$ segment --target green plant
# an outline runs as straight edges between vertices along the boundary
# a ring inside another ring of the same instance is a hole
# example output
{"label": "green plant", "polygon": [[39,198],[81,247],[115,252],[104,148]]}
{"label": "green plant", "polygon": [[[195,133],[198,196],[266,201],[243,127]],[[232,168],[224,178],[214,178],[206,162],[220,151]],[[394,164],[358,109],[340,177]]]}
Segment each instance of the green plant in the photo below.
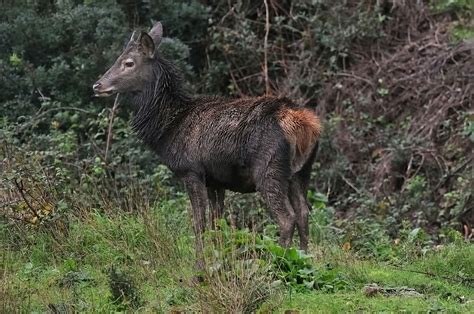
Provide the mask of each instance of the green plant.
{"label": "green plant", "polygon": [[468,137],[472,143],[473,141],[474,143],[474,114],[470,113],[472,114],[466,114],[465,120],[464,131],[463,130],[464,135]]}
{"label": "green plant", "polygon": [[245,253],[241,253],[237,256],[229,254],[226,258],[216,257],[206,259],[206,269],[203,275],[204,283],[194,287],[196,300],[203,311],[210,310],[220,312],[243,312],[241,313],[255,312],[265,301],[278,302],[281,297],[281,289],[275,284],[269,271],[269,265],[264,263],[259,259],[254,258],[249,250]]}
{"label": "green plant", "polygon": [[434,0],[436,1],[432,1],[432,7],[436,10],[470,10],[474,9],[474,3],[470,0]]}
{"label": "green plant", "polygon": [[121,305],[125,309],[130,307],[135,309],[139,307],[141,303],[140,299],[137,293],[137,290],[134,283],[131,280],[125,273],[117,271],[115,267],[112,266],[109,271],[109,285],[111,293],[111,299],[113,303]]}
{"label": "green plant", "polygon": [[219,256],[218,267],[224,267],[225,261],[244,260],[258,260],[260,265],[269,271],[275,285],[283,284],[285,286],[299,291],[304,290],[321,289],[327,291],[337,291],[346,288],[349,284],[341,274],[329,267],[320,270],[314,266],[312,256],[308,255],[302,251],[293,247],[287,248],[282,247],[269,237],[257,235],[246,230],[233,230],[227,225],[225,221],[221,221],[219,225],[220,229],[211,233],[211,238],[217,238],[218,249],[213,249],[212,256]]}
{"label": "green plant", "polygon": [[389,260],[394,257],[393,242],[387,233],[387,229],[384,224],[371,219],[363,218],[358,218],[351,221],[349,226],[346,226],[345,230],[346,234],[343,236],[344,242],[350,243],[350,250],[361,256],[367,256],[374,257],[381,260]]}
{"label": "green plant", "polygon": [[320,193],[313,190],[309,190],[308,193],[308,200],[312,206],[312,210],[309,217],[310,231],[310,236],[314,243],[318,245],[323,243],[326,241],[331,241],[331,239],[334,239],[337,228],[335,227],[333,219],[334,219],[334,208],[328,204],[328,199],[326,195]]}

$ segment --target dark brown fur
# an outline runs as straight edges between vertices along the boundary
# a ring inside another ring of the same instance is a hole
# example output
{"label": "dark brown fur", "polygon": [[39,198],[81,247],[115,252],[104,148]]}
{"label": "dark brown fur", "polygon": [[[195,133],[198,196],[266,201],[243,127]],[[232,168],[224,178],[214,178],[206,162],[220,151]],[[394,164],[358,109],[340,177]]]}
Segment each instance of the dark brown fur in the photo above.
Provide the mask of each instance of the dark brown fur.
{"label": "dark brown fur", "polygon": [[[244,192],[260,192],[280,227],[280,243],[285,246],[290,245],[295,226],[298,228],[301,248],[306,249],[308,241],[308,219],[309,207],[306,197],[311,169],[321,128],[318,117],[311,109],[298,106],[287,98],[269,97],[230,99],[219,97],[191,97],[183,90],[179,76],[173,65],[159,56],[152,44],[158,45],[161,38],[161,24],[157,24],[150,33],[153,39],[144,32],[136,39],[132,38],[124,52],[106,74],[93,87],[97,94],[109,95],[118,92],[130,92],[136,109],[132,125],[138,136],[156,152],[162,163],[168,166],[184,183],[191,200],[198,261],[202,261],[202,236],[206,223],[205,214],[208,207],[211,212],[211,219],[222,218],[225,190]],[[135,65],[129,69],[132,60]]]}

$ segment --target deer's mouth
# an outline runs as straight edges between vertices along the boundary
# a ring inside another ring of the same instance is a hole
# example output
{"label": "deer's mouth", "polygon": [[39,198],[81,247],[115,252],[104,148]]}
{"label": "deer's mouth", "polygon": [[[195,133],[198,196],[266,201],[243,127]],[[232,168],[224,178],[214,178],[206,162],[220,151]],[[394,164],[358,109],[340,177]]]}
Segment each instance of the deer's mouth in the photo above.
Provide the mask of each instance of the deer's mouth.
{"label": "deer's mouth", "polygon": [[117,93],[116,92],[115,90],[109,90],[105,91],[95,91],[95,92],[94,96],[97,97],[108,97],[113,95]]}
{"label": "deer's mouth", "polygon": [[105,86],[99,81],[93,85],[94,96],[95,95],[97,97],[107,97],[112,95],[116,93],[118,91],[113,87],[108,86],[110,87]]}

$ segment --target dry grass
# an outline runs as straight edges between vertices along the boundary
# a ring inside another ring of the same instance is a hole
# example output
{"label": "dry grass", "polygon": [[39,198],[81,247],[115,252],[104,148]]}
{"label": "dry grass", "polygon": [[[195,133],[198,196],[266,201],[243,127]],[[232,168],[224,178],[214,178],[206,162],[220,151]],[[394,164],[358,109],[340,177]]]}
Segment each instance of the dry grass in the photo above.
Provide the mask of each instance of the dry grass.
{"label": "dry grass", "polygon": [[199,311],[206,312],[229,313],[249,313],[254,312],[258,309],[265,303],[267,309],[270,310],[277,307],[282,302],[283,296],[282,287],[278,284],[270,271],[270,263],[261,260],[256,252],[251,249],[247,251],[243,252],[237,247],[224,246],[219,241],[216,243],[208,243],[209,253],[206,259],[206,265],[203,277],[203,283],[194,283],[193,286],[194,293]]}

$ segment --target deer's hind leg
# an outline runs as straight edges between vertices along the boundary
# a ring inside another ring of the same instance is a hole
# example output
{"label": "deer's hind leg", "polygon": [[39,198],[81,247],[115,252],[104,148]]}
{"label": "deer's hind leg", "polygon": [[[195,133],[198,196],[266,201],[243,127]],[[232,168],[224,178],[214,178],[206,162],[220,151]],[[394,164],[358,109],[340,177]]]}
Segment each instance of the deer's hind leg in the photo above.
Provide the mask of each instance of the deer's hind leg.
{"label": "deer's hind leg", "polygon": [[295,214],[289,198],[289,178],[291,174],[288,152],[288,146],[282,145],[279,150],[275,151],[268,159],[269,161],[262,172],[258,174],[259,182],[258,180],[257,189],[262,196],[273,217],[279,225],[279,230],[280,234],[279,243],[284,247],[290,246],[295,227]]}
{"label": "deer's hind leg", "polygon": [[309,230],[309,214],[310,210],[308,202],[306,196],[306,190],[303,190],[302,184],[298,178],[296,178],[291,181],[289,191],[289,197],[290,201],[295,213],[296,225],[298,232],[300,240],[300,249],[307,250],[308,246]]}
{"label": "deer's hind leg", "polygon": [[311,154],[303,166],[301,170],[294,175],[290,183],[289,192],[289,198],[295,212],[296,218],[296,226],[297,226],[300,239],[300,248],[307,251],[309,234],[309,213],[311,209],[311,205],[307,199],[307,194],[311,173],[312,165],[318,148],[318,144],[316,144]]}
{"label": "deer's hind leg", "polygon": [[272,179],[264,185],[266,186],[260,191],[268,207],[278,224],[280,233],[279,242],[283,247],[287,247],[291,244],[295,226],[295,213],[288,197],[288,186]]}

